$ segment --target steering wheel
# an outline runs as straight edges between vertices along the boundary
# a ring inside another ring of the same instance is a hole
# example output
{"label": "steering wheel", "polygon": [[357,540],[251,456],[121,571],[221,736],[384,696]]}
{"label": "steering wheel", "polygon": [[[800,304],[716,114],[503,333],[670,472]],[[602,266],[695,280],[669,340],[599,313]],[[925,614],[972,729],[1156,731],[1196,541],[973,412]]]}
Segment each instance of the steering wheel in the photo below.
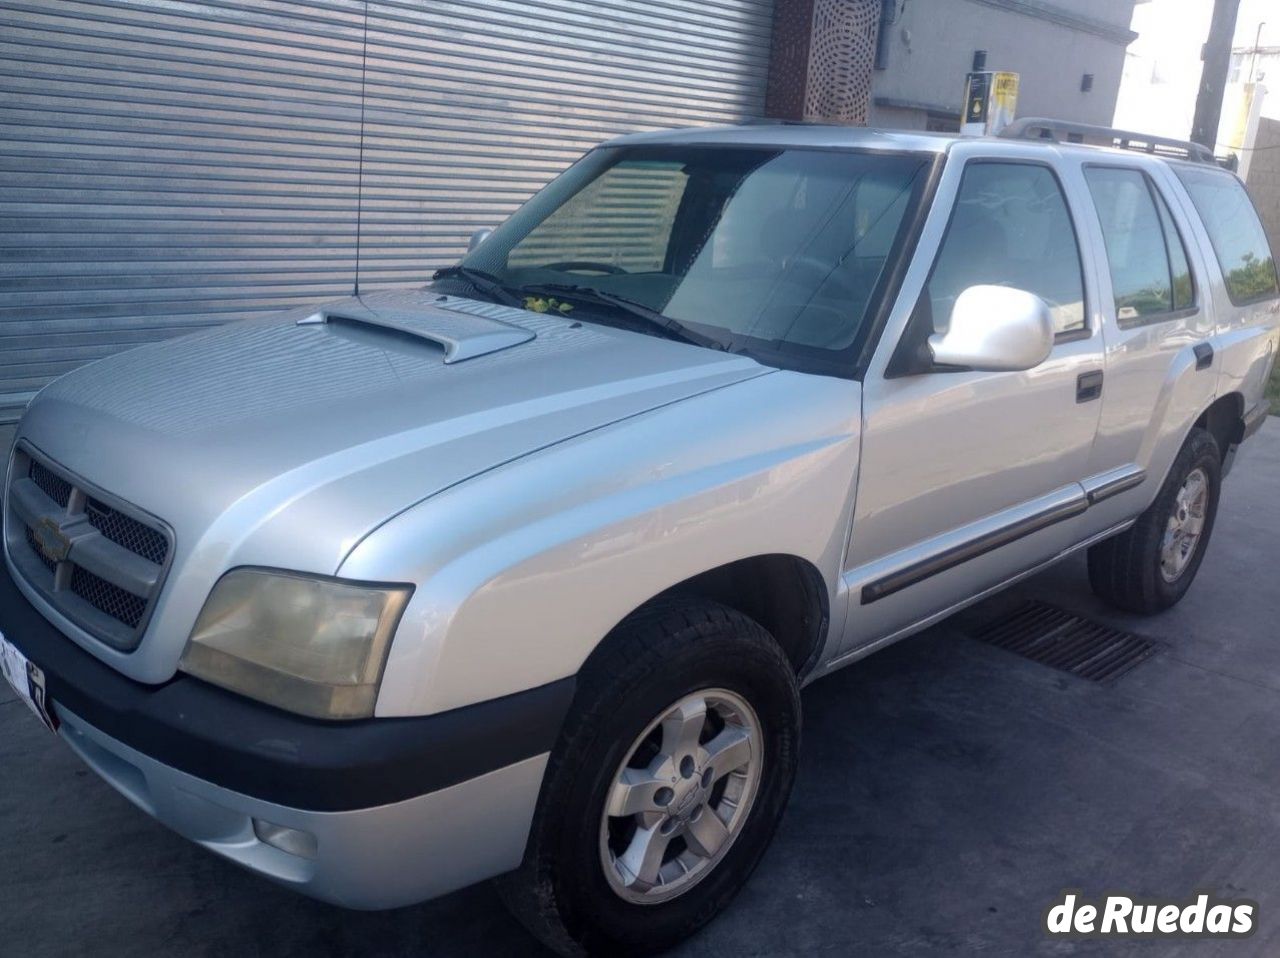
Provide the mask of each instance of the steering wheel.
{"label": "steering wheel", "polygon": [[[852,303],[857,297],[857,293],[848,276],[841,270],[833,270],[832,264],[809,256],[802,255],[794,258],[788,265],[787,273],[793,270],[802,276],[824,277],[822,284],[827,304],[809,303],[808,310],[828,318],[830,323],[830,339],[823,345],[830,345],[848,322],[849,318],[843,307],[843,303]],[[830,305],[831,300],[835,300],[837,305]]]}
{"label": "steering wheel", "polygon": [[788,272],[795,270],[800,275],[810,274],[816,277],[821,277],[824,290],[830,295],[834,294],[842,298],[853,298],[856,293],[849,276],[839,269],[833,269],[833,264],[807,255],[793,257],[788,264]]}
{"label": "steering wheel", "polygon": [[575,260],[548,264],[542,268],[564,272],[577,271],[597,272],[612,275],[626,274],[627,270],[613,264],[584,260]]}

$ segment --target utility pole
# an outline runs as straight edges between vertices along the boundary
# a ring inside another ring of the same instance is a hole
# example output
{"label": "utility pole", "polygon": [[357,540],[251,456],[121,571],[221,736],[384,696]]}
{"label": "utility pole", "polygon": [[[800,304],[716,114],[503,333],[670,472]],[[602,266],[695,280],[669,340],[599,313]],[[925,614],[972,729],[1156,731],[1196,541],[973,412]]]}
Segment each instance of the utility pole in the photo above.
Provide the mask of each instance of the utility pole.
{"label": "utility pole", "polygon": [[1208,39],[1203,48],[1203,63],[1201,81],[1194,115],[1191,140],[1215,150],[1225,86],[1228,74],[1232,46],[1240,0],[1215,0]]}
{"label": "utility pole", "polygon": [[1266,25],[1265,20],[1259,23],[1255,35],[1255,41],[1251,55],[1250,69],[1248,82],[1253,84],[1255,77],[1257,57],[1260,51],[1260,40],[1261,34]]}

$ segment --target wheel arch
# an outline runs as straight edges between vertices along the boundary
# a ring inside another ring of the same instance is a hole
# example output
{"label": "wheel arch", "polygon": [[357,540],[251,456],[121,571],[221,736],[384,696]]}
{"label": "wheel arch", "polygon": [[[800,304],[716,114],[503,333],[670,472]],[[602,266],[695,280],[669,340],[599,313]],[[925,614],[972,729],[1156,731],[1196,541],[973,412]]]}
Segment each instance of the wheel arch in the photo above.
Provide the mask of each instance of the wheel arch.
{"label": "wheel arch", "polygon": [[641,605],[654,601],[683,596],[712,600],[736,610],[756,621],[772,635],[782,648],[798,677],[803,678],[817,666],[830,629],[830,598],[821,572],[809,560],[790,554],[764,554],[741,559],[704,571],[675,584]]}
{"label": "wheel arch", "polygon": [[1192,426],[1207,430],[1217,441],[1221,455],[1225,459],[1231,446],[1242,441],[1244,436],[1245,424],[1244,418],[1245,412],[1243,395],[1238,392],[1230,392],[1219,397],[1202,413]]}

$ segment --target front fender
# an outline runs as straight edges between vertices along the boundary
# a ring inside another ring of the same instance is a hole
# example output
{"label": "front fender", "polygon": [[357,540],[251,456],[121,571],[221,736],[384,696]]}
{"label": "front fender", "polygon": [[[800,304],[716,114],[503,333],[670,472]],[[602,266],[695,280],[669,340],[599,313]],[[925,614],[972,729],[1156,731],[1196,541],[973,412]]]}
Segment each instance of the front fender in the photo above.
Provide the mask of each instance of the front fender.
{"label": "front fender", "polygon": [[843,620],[836,587],[858,467],[860,387],[856,382],[781,371],[643,414],[526,456],[448,489],[384,524],[352,550],[339,574],[361,580],[412,581],[417,587],[390,652],[377,707],[380,716],[429,714],[527,689],[574,674],[608,631],[642,602],[700,572],[753,555],[782,552],[806,558],[824,573],[835,623]]}

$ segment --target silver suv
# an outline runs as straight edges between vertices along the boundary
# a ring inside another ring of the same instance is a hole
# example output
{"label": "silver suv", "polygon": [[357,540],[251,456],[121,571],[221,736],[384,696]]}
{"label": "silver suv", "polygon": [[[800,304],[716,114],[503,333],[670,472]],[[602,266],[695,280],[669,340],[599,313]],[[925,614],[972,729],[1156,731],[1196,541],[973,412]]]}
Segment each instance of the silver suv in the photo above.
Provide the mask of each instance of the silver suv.
{"label": "silver suv", "polygon": [[1149,614],[1177,603],[1197,575],[1235,449],[1262,423],[1280,319],[1275,261],[1241,182],[1193,148],[1103,149],[1032,138],[1025,123],[1006,139],[962,139],[807,126],[760,126],[628,136],[593,150],[423,289],[378,292],[136,349],[81,368],[41,391],[21,421],[6,480],[0,610],[5,671],[35,712],[100,775],[146,812],[204,847],[305,894],[358,909],[407,905],[492,876],[532,932],[561,952],[639,952],[667,946],[709,921],[744,882],[768,844],[792,786],[800,739],[799,688],[1082,548],[1096,592],[1122,609]]}

